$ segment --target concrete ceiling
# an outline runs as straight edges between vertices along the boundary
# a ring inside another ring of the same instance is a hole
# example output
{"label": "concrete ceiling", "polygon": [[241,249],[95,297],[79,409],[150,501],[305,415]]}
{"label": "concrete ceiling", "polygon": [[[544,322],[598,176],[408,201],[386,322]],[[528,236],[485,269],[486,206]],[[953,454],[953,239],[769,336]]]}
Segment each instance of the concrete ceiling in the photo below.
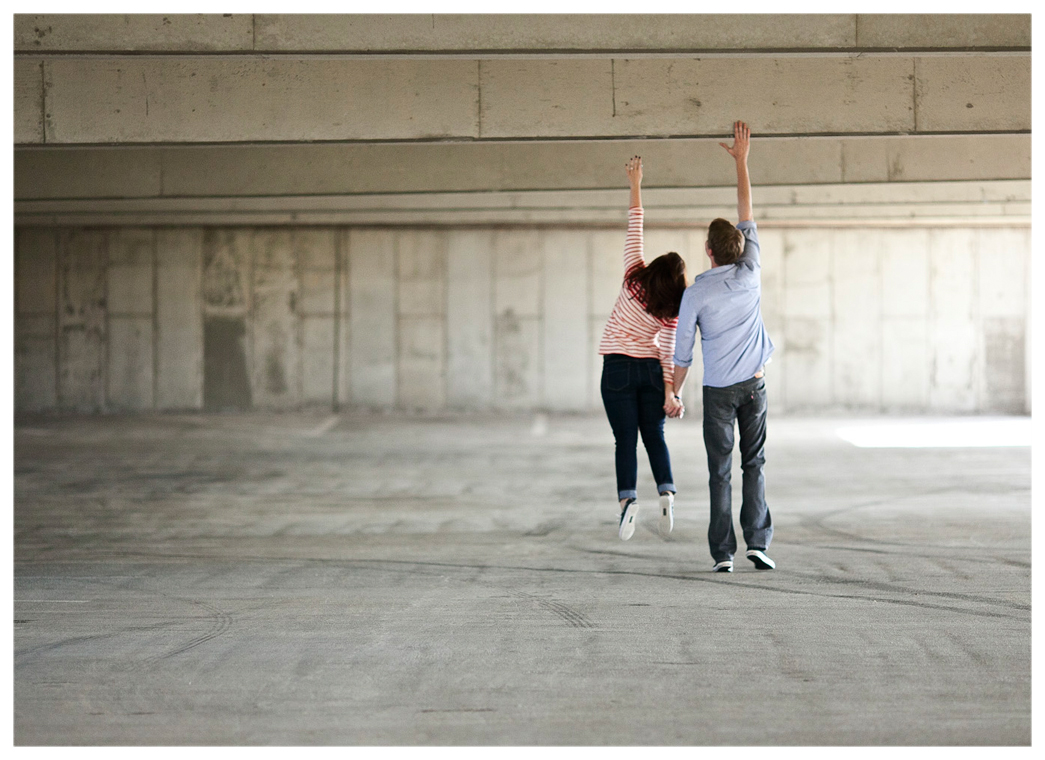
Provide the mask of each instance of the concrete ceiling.
{"label": "concrete ceiling", "polygon": [[15,213],[19,224],[616,224],[622,217],[625,158],[644,155],[650,223],[700,223],[731,210],[732,165],[718,144],[738,117],[750,122],[755,138],[750,169],[764,220],[782,223],[824,222],[1027,223],[1030,211],[1030,16],[1023,15],[635,16],[109,15],[15,15]]}

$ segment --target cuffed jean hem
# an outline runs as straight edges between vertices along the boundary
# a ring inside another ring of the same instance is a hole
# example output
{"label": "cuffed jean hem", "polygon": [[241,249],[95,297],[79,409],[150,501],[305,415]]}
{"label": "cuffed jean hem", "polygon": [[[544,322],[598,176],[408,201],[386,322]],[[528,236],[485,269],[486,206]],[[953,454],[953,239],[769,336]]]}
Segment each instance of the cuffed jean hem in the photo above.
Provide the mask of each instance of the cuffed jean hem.
{"label": "cuffed jean hem", "polygon": [[626,499],[630,498],[633,499],[637,499],[637,490],[628,490],[624,491],[619,491],[619,499]]}
{"label": "cuffed jean hem", "polygon": [[658,494],[662,494],[666,492],[677,493],[676,489],[673,483],[664,483],[658,485]]}

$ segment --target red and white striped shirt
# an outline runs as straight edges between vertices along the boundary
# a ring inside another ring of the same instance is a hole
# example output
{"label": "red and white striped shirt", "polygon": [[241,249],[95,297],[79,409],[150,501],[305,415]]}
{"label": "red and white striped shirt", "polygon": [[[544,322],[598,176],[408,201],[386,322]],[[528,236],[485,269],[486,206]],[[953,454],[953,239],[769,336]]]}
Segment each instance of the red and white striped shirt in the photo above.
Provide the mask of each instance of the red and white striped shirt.
{"label": "red and white striped shirt", "polygon": [[[599,347],[599,355],[620,354],[636,358],[656,358],[661,361],[665,382],[673,381],[675,337],[678,319],[662,320],[648,313],[642,304],[629,291],[625,282],[622,286],[615,305],[603,332]],[[624,266],[625,278],[636,267],[645,266],[643,251],[643,221],[644,213],[642,207],[631,207],[629,211],[628,230],[624,248]]]}

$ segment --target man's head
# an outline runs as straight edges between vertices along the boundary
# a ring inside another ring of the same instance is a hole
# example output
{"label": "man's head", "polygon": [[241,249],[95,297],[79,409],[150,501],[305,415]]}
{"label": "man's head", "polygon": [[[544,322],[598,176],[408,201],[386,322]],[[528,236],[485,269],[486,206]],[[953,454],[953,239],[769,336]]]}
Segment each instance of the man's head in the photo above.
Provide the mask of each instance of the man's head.
{"label": "man's head", "polygon": [[706,251],[712,258],[716,266],[722,266],[735,263],[740,257],[743,250],[744,236],[735,226],[725,219],[717,217],[709,226],[708,234],[706,242]]}

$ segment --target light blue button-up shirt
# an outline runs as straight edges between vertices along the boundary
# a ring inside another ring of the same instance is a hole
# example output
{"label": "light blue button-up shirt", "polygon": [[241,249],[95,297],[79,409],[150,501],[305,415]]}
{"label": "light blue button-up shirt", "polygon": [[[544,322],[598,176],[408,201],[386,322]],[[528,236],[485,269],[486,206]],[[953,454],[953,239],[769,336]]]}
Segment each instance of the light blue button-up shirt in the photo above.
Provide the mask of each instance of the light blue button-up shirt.
{"label": "light blue button-up shirt", "polygon": [[696,331],[699,325],[704,369],[703,386],[726,387],[752,378],[769,359],[774,348],[763,323],[760,307],[761,293],[760,251],[755,221],[742,221],[737,226],[745,238],[745,247],[737,263],[712,268],[698,275],[684,293],[680,307],[674,358],[674,365],[688,367],[692,364]]}

